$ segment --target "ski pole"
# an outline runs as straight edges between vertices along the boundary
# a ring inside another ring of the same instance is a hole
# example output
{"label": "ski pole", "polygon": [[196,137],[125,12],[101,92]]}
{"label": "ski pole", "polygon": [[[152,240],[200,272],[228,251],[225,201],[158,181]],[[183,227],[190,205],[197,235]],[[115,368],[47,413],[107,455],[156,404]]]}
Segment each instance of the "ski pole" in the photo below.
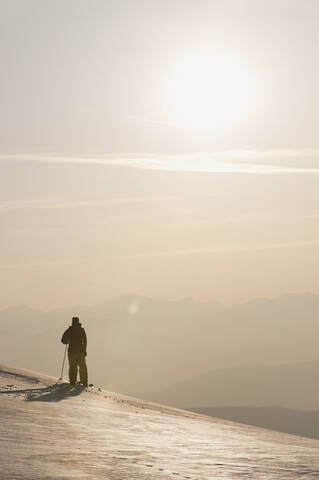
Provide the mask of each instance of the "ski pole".
{"label": "ski pole", "polygon": [[63,379],[63,373],[65,361],[66,353],[67,349],[67,345],[66,343],[64,354],[62,366],[61,373],[59,380],[62,381]]}

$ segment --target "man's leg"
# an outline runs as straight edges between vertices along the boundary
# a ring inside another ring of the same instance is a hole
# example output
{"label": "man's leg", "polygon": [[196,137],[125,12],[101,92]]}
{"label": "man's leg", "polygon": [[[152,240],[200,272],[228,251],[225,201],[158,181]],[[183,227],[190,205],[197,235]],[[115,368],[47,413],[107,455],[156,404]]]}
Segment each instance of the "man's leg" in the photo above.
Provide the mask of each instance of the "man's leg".
{"label": "man's leg", "polygon": [[77,374],[78,363],[77,358],[77,354],[68,352],[69,366],[69,378],[70,384],[74,385],[76,384]]}
{"label": "man's leg", "polygon": [[88,384],[88,374],[86,362],[84,354],[81,354],[79,361],[80,380],[80,382],[85,386],[89,385]]}

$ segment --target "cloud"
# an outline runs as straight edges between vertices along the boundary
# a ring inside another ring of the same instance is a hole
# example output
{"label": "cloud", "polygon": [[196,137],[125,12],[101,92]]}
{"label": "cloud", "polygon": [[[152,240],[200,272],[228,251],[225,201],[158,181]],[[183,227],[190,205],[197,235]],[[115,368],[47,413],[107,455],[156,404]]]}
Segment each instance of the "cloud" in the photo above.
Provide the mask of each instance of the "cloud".
{"label": "cloud", "polygon": [[138,197],[115,197],[107,199],[88,199],[68,198],[64,197],[58,198],[54,197],[48,198],[36,198],[16,200],[8,200],[0,201],[0,213],[2,212],[18,210],[39,210],[62,209],[71,209],[103,206],[111,204],[121,204],[142,203],[161,202],[169,200],[174,200],[178,197],[160,196],[142,196]]}
{"label": "cloud", "polygon": [[199,152],[183,154],[135,154],[89,155],[73,156],[37,154],[20,154],[0,155],[0,162],[33,162],[63,164],[96,164],[114,166],[125,166],[135,168],[172,171],[240,174],[287,174],[291,173],[310,174],[319,173],[319,148],[311,149],[277,149],[259,150],[255,149],[227,150],[211,152]]}
{"label": "cloud", "polygon": [[271,212],[265,212],[244,214],[235,216],[227,216],[199,218],[187,220],[180,221],[179,224],[186,225],[198,225],[221,224],[242,223],[246,222],[267,221],[278,220],[285,216],[296,215],[296,212],[288,211],[275,211]]}
{"label": "cloud", "polygon": [[284,242],[260,244],[220,245],[210,247],[198,248],[193,248],[174,250],[146,252],[141,252],[129,254],[124,254],[112,255],[105,257],[60,261],[45,261],[28,263],[12,264],[0,264],[0,270],[25,269],[52,266],[91,264],[117,261],[144,258],[149,258],[183,256],[204,255],[217,253],[221,254],[224,253],[243,252],[272,250],[298,248],[319,247],[319,241],[299,241],[295,242]]}

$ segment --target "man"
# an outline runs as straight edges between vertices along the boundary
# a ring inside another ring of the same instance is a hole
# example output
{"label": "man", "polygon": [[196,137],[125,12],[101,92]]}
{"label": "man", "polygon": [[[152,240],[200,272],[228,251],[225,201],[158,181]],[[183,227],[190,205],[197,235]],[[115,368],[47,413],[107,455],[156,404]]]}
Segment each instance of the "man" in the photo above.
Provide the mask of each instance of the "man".
{"label": "man", "polygon": [[72,317],[72,324],[64,333],[62,337],[61,342],[69,345],[68,349],[69,369],[69,379],[71,385],[75,385],[77,380],[78,367],[79,367],[80,383],[84,386],[88,386],[88,375],[85,357],[87,354],[86,350],[87,346],[87,339],[85,331],[80,322],[78,317]]}

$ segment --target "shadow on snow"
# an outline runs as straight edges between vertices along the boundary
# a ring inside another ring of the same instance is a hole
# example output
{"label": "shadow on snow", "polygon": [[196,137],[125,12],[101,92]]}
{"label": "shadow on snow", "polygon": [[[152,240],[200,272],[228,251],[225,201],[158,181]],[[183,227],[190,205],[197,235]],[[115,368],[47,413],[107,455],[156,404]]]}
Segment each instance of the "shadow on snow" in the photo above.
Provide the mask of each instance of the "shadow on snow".
{"label": "shadow on snow", "polygon": [[26,401],[58,402],[66,398],[71,397],[77,396],[86,388],[81,385],[72,386],[68,384],[62,383],[57,383],[47,387],[39,388],[15,389],[1,389],[0,394],[9,395],[19,395],[24,396]]}

